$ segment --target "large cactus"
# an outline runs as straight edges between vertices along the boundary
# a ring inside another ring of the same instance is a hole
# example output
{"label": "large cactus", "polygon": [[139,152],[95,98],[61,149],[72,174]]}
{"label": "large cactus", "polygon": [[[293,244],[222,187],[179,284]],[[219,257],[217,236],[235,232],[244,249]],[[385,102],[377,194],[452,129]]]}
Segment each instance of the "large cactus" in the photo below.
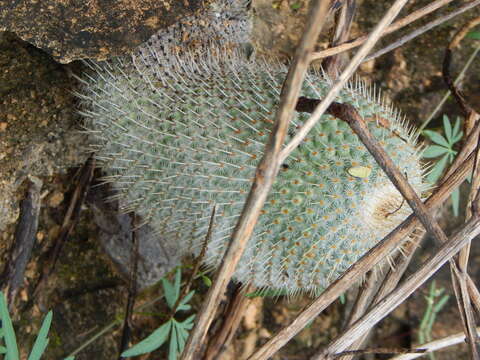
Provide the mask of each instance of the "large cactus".
{"label": "large cactus", "polygon": [[[209,52],[203,55],[170,57],[166,63],[155,49],[146,47],[130,60],[91,65],[93,72],[83,78],[83,111],[98,158],[107,174],[105,180],[113,184],[124,211],[133,211],[158,231],[158,241],[173,243],[182,254],[199,254],[207,231],[213,206],[217,207],[214,230],[204,260],[207,265],[216,266],[222,257],[241,211],[270,131],[286,69],[283,65],[242,60],[235,52]],[[267,199],[260,218],[235,275],[238,281],[252,283],[261,288],[284,290],[292,294],[301,291],[319,291],[335,279],[410,213],[408,206],[348,125],[326,114],[284,164]],[[370,129],[420,194],[425,189],[422,167],[414,133],[394,110],[382,103],[377,95],[359,81],[349,85],[335,101],[353,104],[368,122]],[[330,82],[319,74],[309,73],[300,95],[312,98],[322,98]],[[297,112],[288,134],[292,136],[308,115]]]}

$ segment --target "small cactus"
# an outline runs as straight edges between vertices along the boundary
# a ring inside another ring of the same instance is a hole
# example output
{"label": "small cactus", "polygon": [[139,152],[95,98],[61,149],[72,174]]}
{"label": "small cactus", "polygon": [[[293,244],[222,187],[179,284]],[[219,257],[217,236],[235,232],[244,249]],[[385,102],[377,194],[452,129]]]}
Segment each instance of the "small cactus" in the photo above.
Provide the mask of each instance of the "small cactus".
{"label": "small cactus", "polygon": [[[173,243],[180,253],[198,255],[206,234],[213,206],[217,207],[214,229],[204,260],[205,265],[216,267],[221,260],[241,211],[272,126],[281,88],[287,69],[282,65],[242,60],[235,52],[222,56],[211,54],[195,58],[177,57],[166,66],[153,49],[148,56],[137,55],[133,60],[91,64],[93,74],[83,77],[83,111],[98,158],[107,174],[104,180],[113,183],[123,211],[133,211],[157,230],[159,241]],[[318,292],[334,280],[405,218],[411,212],[407,204],[347,124],[325,114],[305,140],[286,161],[273,186],[253,234],[234,276],[240,282],[294,294],[301,291]],[[395,111],[381,103],[378,96],[361,82],[355,82],[342,91],[336,101],[352,104],[367,121],[370,129],[420,194],[426,187],[415,134]],[[300,94],[310,98],[322,98],[329,86],[329,80],[317,73],[309,73]],[[310,115],[296,112],[287,141]]]}

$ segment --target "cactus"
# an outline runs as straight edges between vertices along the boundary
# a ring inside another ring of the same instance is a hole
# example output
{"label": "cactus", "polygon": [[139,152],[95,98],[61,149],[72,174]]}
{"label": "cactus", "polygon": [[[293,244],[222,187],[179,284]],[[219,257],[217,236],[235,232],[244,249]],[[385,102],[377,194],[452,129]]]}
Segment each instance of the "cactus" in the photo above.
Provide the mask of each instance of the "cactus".
{"label": "cactus", "polygon": [[[113,183],[123,211],[133,211],[157,230],[159,241],[172,243],[180,253],[198,255],[206,234],[213,206],[217,207],[214,229],[204,259],[206,265],[214,267],[219,264],[241,211],[272,126],[272,118],[278,105],[279,94],[287,69],[280,64],[244,60],[233,51],[223,55],[209,54],[194,58],[181,56],[164,64],[152,48],[151,53],[145,57],[140,53],[130,61],[115,61],[103,64],[91,63],[93,75],[84,76],[83,110],[97,156],[107,174],[104,180]],[[318,292],[334,280],[405,218],[411,212],[406,203],[347,124],[325,114],[302,144],[287,160],[274,183],[256,227],[234,276],[236,280],[262,288],[287,291],[291,295],[301,291]],[[415,132],[407,127],[396,111],[382,103],[378,94],[359,81],[349,85],[335,101],[353,104],[368,122],[370,129],[420,194],[426,189]],[[311,98],[322,98],[330,84],[329,80],[317,73],[308,73],[301,95]],[[309,114],[296,113],[287,140],[306,119]]]}

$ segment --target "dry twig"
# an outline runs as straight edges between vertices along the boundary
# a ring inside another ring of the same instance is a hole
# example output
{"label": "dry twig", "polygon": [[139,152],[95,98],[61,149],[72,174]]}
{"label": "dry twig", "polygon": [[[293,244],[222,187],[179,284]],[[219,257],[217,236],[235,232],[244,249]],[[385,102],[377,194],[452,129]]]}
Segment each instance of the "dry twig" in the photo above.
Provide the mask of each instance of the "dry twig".
{"label": "dry twig", "polygon": [[220,267],[215,276],[214,281],[201,308],[193,330],[188,340],[181,358],[185,360],[191,360],[198,353],[213,318],[221,296],[231,278],[247,244],[269,191],[279,169],[281,162],[278,156],[283,145],[300,90],[309,64],[309,58],[322,27],[326,20],[330,2],[326,0],[317,0],[312,3],[305,30],[284,84],[281,95],[279,108],[276,114],[274,127],[265,150],[264,155],[257,168],[254,181],[238,222],[235,228],[228,248],[222,260]]}
{"label": "dry twig", "polygon": [[[439,350],[458,344],[460,344],[465,341],[465,334],[462,332],[447,337],[416,346],[415,349],[423,349],[426,351],[422,354],[406,354],[394,357],[390,360],[409,360],[418,358],[434,351]],[[480,337],[480,326],[475,330]]]}
{"label": "dry twig", "polygon": [[[250,360],[266,359],[285,344],[301,330],[310,321],[317,316],[343,293],[354,283],[392,252],[406,236],[410,234],[419,224],[418,219],[412,214],[358,261],[347,270],[344,274],[333,283],[316,299],[310,304],[297,316],[293,322],[282,329],[256,352],[255,354],[250,357]],[[463,182],[473,167],[474,154],[463,156],[466,150],[456,158],[464,160],[441,184],[425,203],[430,212],[440,206],[450,195],[454,188]],[[473,139],[471,134],[464,149],[471,149],[471,144]]]}
{"label": "dry twig", "polygon": [[[396,31],[405,26],[417,20],[442,7],[453,1],[454,0],[437,0],[424,7],[420,9],[415,11],[409,15],[395,22],[385,29],[384,35],[386,35]],[[339,54],[341,53],[357,47],[361,45],[369,38],[365,35],[352,40],[347,43],[343,44],[317,52],[312,54],[312,60],[316,60]]]}
{"label": "dry twig", "polygon": [[368,56],[364,61],[368,61],[380,56],[397,48],[401,46],[411,40],[421,35],[435,27],[465,12],[472,9],[480,4],[480,0],[476,0],[468,3],[462,6],[456,10],[429,23],[400,38],[400,39]]}
{"label": "dry twig", "polygon": [[120,344],[118,360],[122,360],[121,354],[126,350],[129,344],[132,326],[132,319],[136,295],[137,295],[137,274],[139,255],[139,240],[137,237],[137,223],[135,214],[131,214],[132,229],[133,229],[131,237],[132,244],[130,260],[130,265],[131,267],[130,272],[128,294],[125,316],[123,324],[122,335]]}
{"label": "dry twig", "polygon": [[27,265],[30,260],[33,248],[35,243],[41,204],[41,200],[40,193],[42,185],[42,181],[37,178],[31,177],[29,186],[26,198],[22,200],[20,207],[20,215],[15,232],[14,243],[10,252],[8,261],[0,278],[0,288],[6,293],[7,301],[10,311],[13,309],[15,297],[24,280],[24,276]]}

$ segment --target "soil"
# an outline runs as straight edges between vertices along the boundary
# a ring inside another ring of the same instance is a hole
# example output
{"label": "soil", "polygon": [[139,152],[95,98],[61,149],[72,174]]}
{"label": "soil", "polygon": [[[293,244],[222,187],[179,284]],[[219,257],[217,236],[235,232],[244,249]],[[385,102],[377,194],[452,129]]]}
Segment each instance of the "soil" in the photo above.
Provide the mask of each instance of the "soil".
{"label": "soil", "polygon": [[[23,353],[30,348],[46,310],[52,309],[54,314],[49,346],[44,359],[60,359],[84,344],[110,324],[115,324],[78,353],[76,360],[117,358],[121,334],[120,318],[126,306],[127,283],[99,246],[97,227],[92,220],[94,215],[86,206],[81,212],[79,222],[68,238],[55,271],[48,283],[48,288],[39,296],[33,297],[33,288],[44,265],[46,251],[57,237],[72,194],[79,166],[85,161],[84,142],[73,94],[75,82],[71,74],[82,71],[82,64],[60,65],[45,53],[7,33],[0,33],[0,227],[1,231],[0,256],[4,264],[12,247],[19,202],[25,195],[25,179],[28,175],[40,177],[43,182],[42,195],[43,203],[34,253],[27,269],[24,289],[20,291],[15,307],[14,318]],[[444,49],[454,33],[469,19],[478,14],[470,11],[414,40],[400,48],[362,66],[359,74],[382,91],[413,123],[420,124],[433,110],[446,92],[441,73]],[[259,54],[269,54],[283,59],[291,56],[303,28],[308,0],[254,0],[255,25],[253,42]],[[297,312],[311,300],[307,297],[292,299],[257,298],[252,302],[235,340],[220,359],[245,359],[251,351],[292,320]],[[417,343],[419,326],[426,309],[429,282],[376,327],[370,343],[372,347],[411,347]],[[276,355],[272,359],[281,360],[306,359],[340,332],[352,294],[346,294],[347,303],[335,302]],[[451,286],[448,268],[444,268],[435,276],[437,288],[444,288],[450,299],[437,315],[431,334],[433,339],[462,331]],[[134,341],[144,337],[160,325],[168,309],[159,301],[134,316]],[[380,19],[386,8],[385,2],[358,0],[359,11],[353,29],[353,36],[365,33]],[[467,97],[478,109],[480,104],[480,61],[474,61],[462,86]],[[479,42],[472,40],[464,40],[460,49],[455,51],[453,74],[457,73]],[[441,117],[444,113],[453,119],[462,114],[454,100],[449,98],[428,128],[436,129],[441,126]],[[442,227],[451,233],[462,221],[462,217],[454,218],[448,205],[439,216]],[[468,359],[465,344],[436,353],[436,359]],[[432,252],[433,242],[428,238],[422,245],[410,267],[410,273]],[[472,278],[480,279],[480,251],[474,246],[469,268]],[[196,310],[208,288],[199,280],[192,284],[198,295],[194,297],[193,304]],[[158,285],[140,294],[136,304],[144,304],[159,295]],[[400,16],[429,2],[420,1],[407,5]],[[165,359],[165,352],[158,351],[143,359]],[[328,33],[318,43],[319,48],[327,44]],[[420,26],[416,23],[398,33],[404,33]],[[397,34],[383,39],[383,44],[390,43]],[[444,13],[454,7],[448,7],[440,12]]]}

